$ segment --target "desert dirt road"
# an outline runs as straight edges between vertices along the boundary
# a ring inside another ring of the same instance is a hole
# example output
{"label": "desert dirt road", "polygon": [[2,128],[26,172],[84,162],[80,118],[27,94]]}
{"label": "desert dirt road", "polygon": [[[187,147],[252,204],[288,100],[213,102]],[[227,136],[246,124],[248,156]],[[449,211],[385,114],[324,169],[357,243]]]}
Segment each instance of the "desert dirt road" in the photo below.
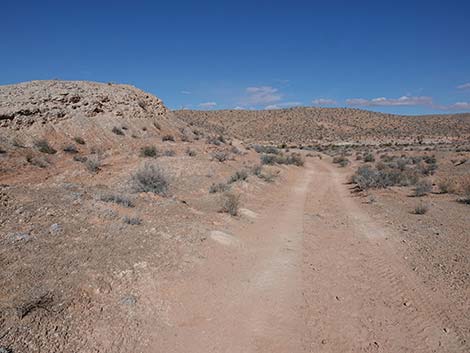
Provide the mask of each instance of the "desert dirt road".
{"label": "desert dirt road", "polygon": [[169,328],[163,336],[157,332],[154,338],[161,352],[223,353],[278,352],[464,352],[468,349],[452,319],[452,313],[447,311],[447,299],[429,290],[403,261],[394,246],[393,234],[383,225],[372,220],[361,206],[359,199],[352,196],[344,174],[327,162],[311,158],[305,166],[289,173],[286,183],[273,195],[266,195],[266,205],[252,221],[234,229],[221,229],[210,234],[211,251],[207,259],[193,274],[166,293],[171,304],[168,313]]}

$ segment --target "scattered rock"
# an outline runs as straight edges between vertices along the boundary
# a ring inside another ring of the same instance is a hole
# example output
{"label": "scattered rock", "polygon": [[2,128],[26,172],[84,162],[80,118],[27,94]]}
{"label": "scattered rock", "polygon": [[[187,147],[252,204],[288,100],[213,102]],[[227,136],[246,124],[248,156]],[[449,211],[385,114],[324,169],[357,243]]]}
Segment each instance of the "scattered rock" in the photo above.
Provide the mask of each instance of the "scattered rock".
{"label": "scattered rock", "polygon": [[211,239],[212,239],[224,245],[230,246],[231,245],[235,245],[239,243],[239,240],[231,235],[221,231],[212,231],[210,234]]}
{"label": "scattered rock", "polygon": [[59,233],[62,229],[61,225],[60,225],[56,223],[55,223],[50,226],[50,232],[51,234],[55,234]]}
{"label": "scattered rock", "polygon": [[126,296],[121,299],[121,303],[125,305],[135,305],[137,302],[137,298],[135,296],[131,295],[127,296]]}

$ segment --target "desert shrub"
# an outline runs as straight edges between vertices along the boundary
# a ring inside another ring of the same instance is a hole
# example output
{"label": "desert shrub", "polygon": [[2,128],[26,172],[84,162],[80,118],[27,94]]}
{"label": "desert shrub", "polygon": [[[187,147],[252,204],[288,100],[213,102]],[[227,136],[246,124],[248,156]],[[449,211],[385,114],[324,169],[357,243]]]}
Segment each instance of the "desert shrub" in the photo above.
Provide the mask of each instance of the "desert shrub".
{"label": "desert shrub", "polygon": [[43,168],[45,168],[49,166],[49,162],[46,158],[42,157],[35,157],[31,154],[29,152],[26,156],[26,161],[31,164],[38,167]]}
{"label": "desert shrub", "polygon": [[272,154],[280,154],[281,152],[277,147],[273,146],[254,145],[253,147],[254,149],[257,153]]}
{"label": "desert shrub", "polygon": [[77,155],[73,157],[73,160],[78,162],[85,163],[87,159],[87,157],[83,156],[81,156]]}
{"label": "desert shrub", "polygon": [[83,162],[88,170],[93,173],[97,173],[101,168],[102,164],[100,159],[98,155],[93,155],[89,157]]}
{"label": "desert shrub", "polygon": [[169,134],[162,136],[162,140],[163,142],[168,141],[174,142],[175,140],[174,136]]}
{"label": "desert shrub", "polygon": [[341,165],[345,163],[346,163],[346,166],[349,162],[349,160],[344,156],[337,156],[333,158],[332,163],[336,164],[340,164]]}
{"label": "desert shrub", "polygon": [[212,144],[218,146],[219,146],[226,143],[224,136],[220,135],[216,136],[208,136],[206,140],[206,141],[208,144]]}
{"label": "desert shrub", "polygon": [[240,180],[246,180],[248,177],[248,171],[245,169],[241,169],[243,170],[236,171],[230,178],[228,182],[228,183],[232,183],[236,182]]}
{"label": "desert shrub", "polygon": [[458,188],[458,185],[455,180],[449,177],[443,177],[438,179],[436,183],[441,193],[456,193]]}
{"label": "desert shrub", "polygon": [[78,144],[83,145],[85,144],[85,140],[81,137],[77,137],[79,136],[73,138],[73,140]]}
{"label": "desert shrub", "polygon": [[225,192],[229,190],[231,186],[225,183],[214,183],[210,186],[209,191],[209,193],[214,193]]}
{"label": "desert shrub", "polygon": [[266,165],[273,165],[276,163],[276,159],[277,159],[275,155],[269,154],[262,154],[260,158],[261,164]]}
{"label": "desert shrub", "polygon": [[214,159],[220,162],[226,162],[224,161],[228,160],[229,156],[228,152],[224,151],[217,151],[212,154],[213,159]]}
{"label": "desert shrub", "polygon": [[303,166],[304,164],[304,160],[300,153],[291,153],[287,158],[285,164],[300,166]]}
{"label": "desert shrub", "polygon": [[414,214],[421,215],[422,215],[428,212],[429,208],[429,206],[423,203],[419,203],[421,204],[416,205],[414,209]]}
{"label": "desert shrub", "polygon": [[368,163],[376,161],[375,160],[374,155],[371,153],[367,153],[364,157],[364,159],[363,157],[364,162]]}
{"label": "desert shrub", "polygon": [[269,183],[274,181],[276,175],[270,172],[264,172],[257,175],[258,177],[266,182],[270,182]]}
{"label": "desert shrub", "polygon": [[54,148],[49,145],[48,141],[44,139],[39,139],[41,140],[36,140],[34,143],[35,146],[40,152],[48,154],[54,154],[57,152]]}
{"label": "desert shrub", "polygon": [[78,153],[78,151],[75,145],[68,145],[63,148],[64,153],[65,152],[70,153]]}
{"label": "desert shrub", "polygon": [[176,152],[173,150],[166,150],[163,152],[163,156],[170,157],[172,157],[176,155]]}
{"label": "desert shrub", "polygon": [[140,225],[142,223],[142,219],[141,219],[137,217],[132,217],[126,216],[123,218],[123,222],[130,225]]}
{"label": "desert shrub", "polygon": [[169,182],[168,178],[166,174],[161,167],[155,164],[145,164],[132,175],[131,181],[133,188],[136,192],[151,192],[163,196],[167,196],[169,187]]}
{"label": "desert shrub", "polygon": [[186,150],[186,154],[191,157],[193,157],[197,155],[197,152],[194,150],[188,147]]}
{"label": "desert shrub", "polygon": [[470,204],[470,175],[464,175],[460,181],[459,185],[460,193],[463,196],[458,200],[463,203]]}
{"label": "desert shrub", "polygon": [[262,154],[260,158],[261,164],[264,165],[268,165],[281,164],[290,165],[303,166],[304,164],[304,160],[301,155],[300,153],[293,153],[287,156],[281,154],[277,155],[273,154]]}
{"label": "desert shrub", "polygon": [[113,127],[112,130],[113,133],[117,135],[123,136],[124,134],[124,133],[121,128],[117,127]]}
{"label": "desert shrub", "polygon": [[143,157],[158,157],[159,153],[158,149],[154,146],[145,146],[141,148],[140,152],[140,156]]}
{"label": "desert shrub", "polygon": [[427,195],[428,193],[432,191],[432,183],[426,180],[420,180],[416,185],[414,189],[414,196],[420,197],[423,196]]}
{"label": "desert shrub", "polygon": [[103,194],[105,195],[100,195],[100,200],[104,202],[112,202],[121,205],[125,207],[130,207],[128,208],[134,207],[132,200],[128,197],[124,195],[114,194]]}
{"label": "desert shrub", "polygon": [[233,216],[235,216],[238,214],[239,206],[239,196],[229,192],[225,192],[222,197],[220,212],[228,213]]}
{"label": "desert shrub", "polygon": [[260,164],[256,165],[251,168],[251,173],[254,175],[259,176],[262,172],[263,166]]}
{"label": "desert shrub", "polygon": [[231,152],[232,153],[236,155],[238,155],[242,154],[241,150],[235,146],[232,146],[230,150]]}

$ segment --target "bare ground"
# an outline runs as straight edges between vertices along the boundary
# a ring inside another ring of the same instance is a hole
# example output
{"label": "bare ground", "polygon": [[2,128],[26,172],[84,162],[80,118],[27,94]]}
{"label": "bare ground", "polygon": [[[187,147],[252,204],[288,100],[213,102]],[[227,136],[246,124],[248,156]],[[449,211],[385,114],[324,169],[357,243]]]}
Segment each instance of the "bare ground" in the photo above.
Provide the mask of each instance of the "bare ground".
{"label": "bare ground", "polygon": [[156,331],[149,330],[144,352],[437,352],[464,352],[469,350],[467,329],[463,320],[465,315],[457,304],[462,298],[446,297],[444,292],[433,290],[413,271],[400,254],[398,245],[400,237],[393,229],[372,219],[363,209],[360,203],[352,198],[345,182],[346,178],[327,162],[313,159],[306,168],[290,171],[287,181],[275,195],[268,195],[254,221],[243,226],[232,226],[211,234],[211,245],[202,264],[175,284],[165,290],[163,302],[167,303],[166,328]]}

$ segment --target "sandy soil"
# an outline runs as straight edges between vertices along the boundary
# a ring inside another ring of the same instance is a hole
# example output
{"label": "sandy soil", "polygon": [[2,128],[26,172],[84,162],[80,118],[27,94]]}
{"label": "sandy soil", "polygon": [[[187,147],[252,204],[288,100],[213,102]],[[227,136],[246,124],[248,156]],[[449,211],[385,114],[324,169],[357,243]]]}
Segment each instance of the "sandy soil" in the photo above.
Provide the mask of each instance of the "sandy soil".
{"label": "sandy soil", "polygon": [[363,209],[360,202],[352,198],[345,182],[346,175],[327,162],[314,159],[307,164],[306,168],[290,170],[287,181],[275,195],[268,194],[263,205],[252,203],[251,207],[258,206],[256,219],[243,225],[217,229],[209,235],[211,242],[202,264],[164,292],[163,302],[167,303],[167,328],[148,333],[150,338],[142,349],[146,352],[425,352],[466,352],[470,347],[466,342],[460,320],[462,313],[452,309],[455,298],[443,296],[441,292],[431,290],[403,259],[396,244],[399,237],[392,229],[372,219]]}

